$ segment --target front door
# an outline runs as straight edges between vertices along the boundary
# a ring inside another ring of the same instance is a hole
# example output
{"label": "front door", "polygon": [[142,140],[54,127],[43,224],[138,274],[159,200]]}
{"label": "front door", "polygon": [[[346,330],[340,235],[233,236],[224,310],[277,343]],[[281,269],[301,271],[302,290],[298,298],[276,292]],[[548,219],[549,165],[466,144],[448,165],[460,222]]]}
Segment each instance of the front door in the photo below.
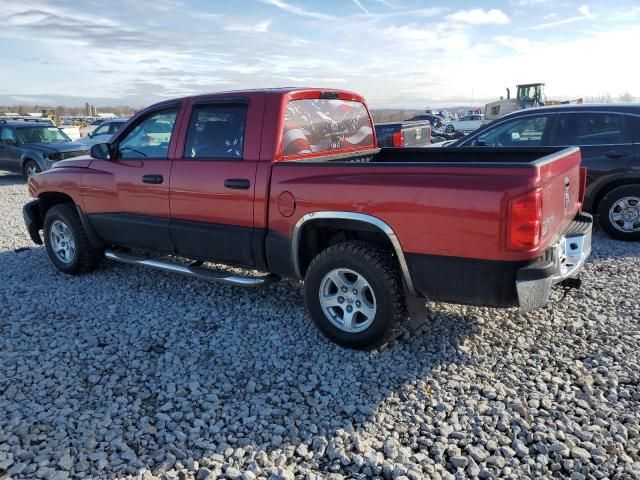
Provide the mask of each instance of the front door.
{"label": "front door", "polygon": [[115,139],[111,149],[113,157],[109,160],[95,159],[90,166],[96,174],[87,175],[84,182],[83,197],[86,212],[92,225],[100,237],[110,243],[163,251],[173,251],[170,230],[169,189],[172,159],[170,153],[171,142],[180,105],[165,105],[142,115]]}
{"label": "front door", "polygon": [[[247,118],[250,110],[254,116],[259,109],[254,103],[249,110],[248,99],[239,98],[231,99],[213,98],[199,101],[191,106],[186,131],[182,132],[173,167],[170,194],[171,222],[171,235],[177,252],[185,256],[244,266],[253,266],[252,238],[254,226],[254,204],[256,172],[259,158],[260,123]],[[248,124],[255,125],[255,130],[245,128]]]}

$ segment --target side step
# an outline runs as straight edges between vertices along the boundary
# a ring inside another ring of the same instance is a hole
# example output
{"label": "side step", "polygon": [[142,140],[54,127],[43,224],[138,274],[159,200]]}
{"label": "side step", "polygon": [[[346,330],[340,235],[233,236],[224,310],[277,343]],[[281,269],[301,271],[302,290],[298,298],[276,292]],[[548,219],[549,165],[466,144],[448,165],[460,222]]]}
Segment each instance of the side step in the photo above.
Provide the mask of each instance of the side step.
{"label": "side step", "polygon": [[270,274],[259,277],[239,276],[233,275],[227,272],[173,263],[130,254],[113,250],[105,250],[105,258],[124,263],[149,267],[168,272],[181,274],[195,278],[226,283],[232,285],[246,287],[256,287],[268,285],[281,279],[276,274]]}

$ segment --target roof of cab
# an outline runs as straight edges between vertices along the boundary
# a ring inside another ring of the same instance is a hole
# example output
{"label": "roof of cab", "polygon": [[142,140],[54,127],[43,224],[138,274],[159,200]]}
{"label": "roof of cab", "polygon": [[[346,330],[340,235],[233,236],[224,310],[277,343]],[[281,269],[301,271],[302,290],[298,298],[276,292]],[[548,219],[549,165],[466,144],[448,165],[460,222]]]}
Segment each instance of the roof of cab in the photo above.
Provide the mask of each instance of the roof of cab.
{"label": "roof of cab", "polygon": [[567,104],[543,106],[514,111],[507,114],[500,118],[501,119],[508,117],[514,117],[533,114],[539,112],[546,112],[550,113],[584,111],[593,111],[640,114],[640,103],[612,103],[610,104]]}
{"label": "roof of cab", "polygon": [[334,88],[308,87],[275,87],[271,88],[248,89],[213,92],[187,96],[165,100],[149,106],[150,107],[167,103],[178,102],[186,100],[203,99],[220,96],[233,95],[269,93],[274,94],[287,95],[292,93],[305,92],[338,92],[348,96],[352,96],[363,99],[362,95],[346,90]]}

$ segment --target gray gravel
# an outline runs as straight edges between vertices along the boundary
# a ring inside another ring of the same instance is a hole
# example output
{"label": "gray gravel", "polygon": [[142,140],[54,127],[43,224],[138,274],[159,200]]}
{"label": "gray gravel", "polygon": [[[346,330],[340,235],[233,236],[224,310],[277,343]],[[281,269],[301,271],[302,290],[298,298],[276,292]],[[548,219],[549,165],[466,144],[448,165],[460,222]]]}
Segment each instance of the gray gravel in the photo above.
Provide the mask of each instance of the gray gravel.
{"label": "gray gravel", "polygon": [[0,176],[0,479],[135,478],[153,479],[358,478],[441,479],[484,478],[640,478],[640,248],[596,234],[593,255],[583,276],[584,287],[553,306],[525,315],[514,311],[434,304],[435,318],[412,335],[408,333],[383,350],[369,353],[347,351],[325,340],[306,317],[300,283],[282,282],[259,292],[195,281],[126,265],[106,263],[96,274],[71,278],[55,271],[43,248],[32,245],[22,225],[21,206],[27,199],[26,186],[18,176]]}

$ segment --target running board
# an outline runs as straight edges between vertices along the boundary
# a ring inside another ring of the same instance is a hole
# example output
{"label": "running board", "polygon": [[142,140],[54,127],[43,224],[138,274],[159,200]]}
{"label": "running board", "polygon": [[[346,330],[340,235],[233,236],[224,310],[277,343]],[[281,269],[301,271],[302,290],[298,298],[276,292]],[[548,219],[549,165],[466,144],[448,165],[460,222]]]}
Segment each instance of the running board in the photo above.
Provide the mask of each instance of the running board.
{"label": "running board", "polygon": [[281,279],[276,274],[270,274],[259,277],[241,276],[233,275],[228,272],[223,271],[178,264],[169,262],[130,254],[113,250],[105,250],[105,258],[124,263],[149,267],[168,272],[180,274],[195,278],[211,281],[217,281],[232,285],[246,287],[256,287],[268,285]]}

